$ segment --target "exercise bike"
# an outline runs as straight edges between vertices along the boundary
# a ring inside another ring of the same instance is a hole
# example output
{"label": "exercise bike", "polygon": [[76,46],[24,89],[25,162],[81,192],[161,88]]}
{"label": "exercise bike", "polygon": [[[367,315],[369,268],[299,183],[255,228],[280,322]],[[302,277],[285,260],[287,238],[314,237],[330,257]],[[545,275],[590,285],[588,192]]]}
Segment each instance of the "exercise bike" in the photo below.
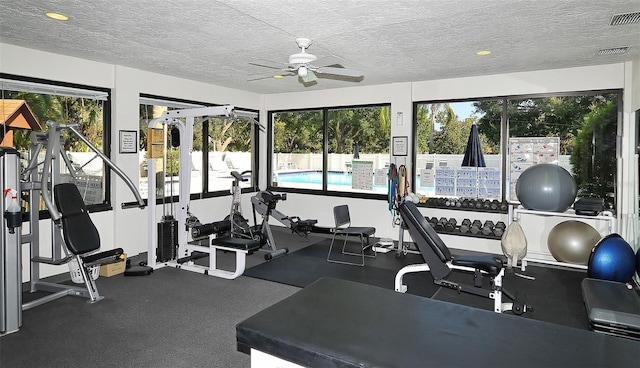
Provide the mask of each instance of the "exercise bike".
{"label": "exercise bike", "polygon": [[[276,209],[277,202],[287,200],[286,194],[275,194],[269,191],[261,191],[254,195],[251,199],[253,211],[254,223],[254,231],[262,235],[271,249],[276,249],[275,241],[269,223],[269,218],[273,217],[294,233],[306,238],[318,221],[314,219],[309,219],[303,220],[296,216],[289,216],[285,215]],[[258,214],[263,218],[258,226],[256,214]],[[272,254],[268,254],[264,256],[267,261],[271,259]]]}
{"label": "exercise bike", "polygon": [[[241,204],[241,193],[240,182],[244,182],[249,180],[243,176],[252,171],[245,171],[239,174],[236,170],[230,173],[234,178],[232,185],[232,201],[230,213],[224,220],[229,220],[229,230],[228,235],[231,237],[256,240],[260,242],[261,247],[260,251],[268,252],[264,255],[265,260],[270,260],[274,258],[289,253],[287,248],[278,249],[275,244],[271,231],[268,224],[268,216],[274,208],[278,198],[266,207],[270,208],[263,212],[263,221],[258,225],[255,218],[256,208],[254,204],[254,226],[250,225],[248,220],[243,216]],[[261,248],[267,245],[266,249]]]}

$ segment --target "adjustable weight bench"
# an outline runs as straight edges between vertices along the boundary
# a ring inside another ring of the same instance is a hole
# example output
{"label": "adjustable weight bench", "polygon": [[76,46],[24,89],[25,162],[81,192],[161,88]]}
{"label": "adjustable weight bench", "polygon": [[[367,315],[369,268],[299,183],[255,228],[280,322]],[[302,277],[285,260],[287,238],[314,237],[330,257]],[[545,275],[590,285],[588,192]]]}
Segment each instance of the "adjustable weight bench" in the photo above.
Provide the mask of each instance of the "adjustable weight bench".
{"label": "adjustable weight bench", "polygon": [[122,247],[94,254],[90,254],[100,248],[100,236],[90,217],[81,194],[74,183],[62,183],[54,186],[54,200],[57,208],[61,215],[60,222],[64,242],[67,248],[72,254],[79,268],[91,302],[97,302],[105,297],[100,296],[94,281],[89,272],[90,267],[121,259],[123,252]]}
{"label": "adjustable weight bench", "polygon": [[[452,256],[448,248],[436,232],[425,219],[413,202],[404,202],[398,207],[403,222],[424,258],[426,263],[405,266],[395,276],[395,291],[406,293],[407,286],[403,284],[403,276],[408,273],[430,271],[435,284],[458,291],[489,298],[494,300],[494,311],[500,313],[511,310],[514,314],[522,314],[532,308],[515,300],[515,296],[503,289],[502,281],[505,271],[503,267],[504,257],[491,255],[481,256]],[[451,281],[446,278],[455,270],[473,272],[474,280],[473,286]],[[482,289],[483,275],[489,276],[492,290]],[[502,293],[514,301],[511,303],[502,303]]]}
{"label": "adjustable weight bench", "polygon": [[[209,241],[209,235],[225,233],[230,230],[230,220],[224,220],[194,227],[192,230],[192,236],[196,238],[207,236],[207,238],[187,244],[186,248],[190,255],[177,260],[178,268],[183,268],[190,271],[197,272],[227,279],[234,279],[240,276],[244,273],[246,266],[246,255],[250,255],[255,251],[259,249],[262,245],[260,240],[227,236],[217,236]],[[230,271],[218,269],[216,251],[218,250],[235,253],[235,260],[236,266],[234,271]],[[193,260],[209,257],[209,263],[208,267],[195,264]]]}

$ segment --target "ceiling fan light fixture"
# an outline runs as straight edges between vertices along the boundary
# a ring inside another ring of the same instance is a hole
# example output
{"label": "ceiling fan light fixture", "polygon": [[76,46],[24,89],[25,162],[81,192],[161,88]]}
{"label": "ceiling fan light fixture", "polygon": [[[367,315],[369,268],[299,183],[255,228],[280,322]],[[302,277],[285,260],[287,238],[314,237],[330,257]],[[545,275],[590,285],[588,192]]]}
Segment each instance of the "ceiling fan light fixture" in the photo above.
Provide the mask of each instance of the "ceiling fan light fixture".
{"label": "ceiling fan light fixture", "polygon": [[308,70],[306,66],[300,66],[298,70],[298,76],[303,78],[307,76],[308,74]]}

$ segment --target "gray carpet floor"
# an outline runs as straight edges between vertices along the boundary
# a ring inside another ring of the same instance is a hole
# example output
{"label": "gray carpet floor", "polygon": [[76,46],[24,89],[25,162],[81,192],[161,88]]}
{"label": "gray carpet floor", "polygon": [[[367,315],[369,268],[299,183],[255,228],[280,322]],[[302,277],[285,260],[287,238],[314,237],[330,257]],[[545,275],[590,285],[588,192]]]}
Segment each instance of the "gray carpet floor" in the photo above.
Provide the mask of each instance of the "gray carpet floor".
{"label": "gray carpet floor", "polygon": [[[0,337],[0,368],[25,367],[220,367],[229,368],[250,366],[250,356],[236,351],[235,325],[245,319],[296,292],[300,288],[242,276],[232,281],[171,268],[161,268],[148,276],[134,277],[114,276],[109,278],[101,277],[96,281],[100,293],[106,299],[91,305],[83,298],[68,296],[24,312],[22,326],[18,332]],[[275,230],[276,244],[283,242],[293,251],[323,239],[319,237],[300,238],[285,231]],[[218,255],[221,268],[232,269],[234,261],[232,253],[222,254]],[[263,254],[257,253],[247,257],[247,268],[264,262]],[[25,300],[32,295],[25,293]]]}

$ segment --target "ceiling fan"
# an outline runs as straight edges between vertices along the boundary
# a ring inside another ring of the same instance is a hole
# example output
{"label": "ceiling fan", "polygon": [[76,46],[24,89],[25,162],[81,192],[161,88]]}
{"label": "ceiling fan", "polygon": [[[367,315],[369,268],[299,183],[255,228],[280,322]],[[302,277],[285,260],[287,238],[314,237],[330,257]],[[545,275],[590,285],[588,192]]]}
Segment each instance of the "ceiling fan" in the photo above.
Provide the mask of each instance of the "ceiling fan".
{"label": "ceiling fan", "polygon": [[297,75],[301,81],[305,86],[315,84],[317,80],[317,74],[331,76],[346,77],[350,80],[356,81],[364,77],[364,73],[361,71],[346,69],[329,58],[318,59],[315,55],[311,54],[306,51],[312,43],[312,40],[305,38],[297,38],[296,42],[301,52],[290,55],[285,68],[280,68],[254,63],[248,64],[275,69],[279,69],[282,73],[280,73],[267,77],[252,79],[250,81],[277,77],[293,76]]}

